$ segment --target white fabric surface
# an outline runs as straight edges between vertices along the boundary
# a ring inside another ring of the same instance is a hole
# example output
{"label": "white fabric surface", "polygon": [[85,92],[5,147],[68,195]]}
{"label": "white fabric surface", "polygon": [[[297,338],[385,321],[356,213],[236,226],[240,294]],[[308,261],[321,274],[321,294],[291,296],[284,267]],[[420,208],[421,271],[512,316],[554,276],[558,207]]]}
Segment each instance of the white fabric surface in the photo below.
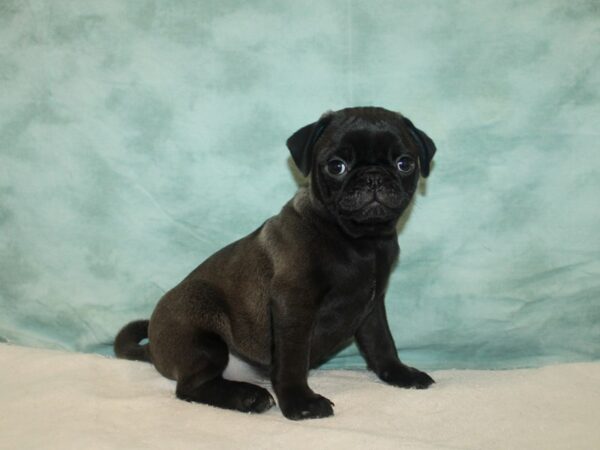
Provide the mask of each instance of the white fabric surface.
{"label": "white fabric surface", "polygon": [[431,372],[437,383],[427,391],[397,389],[379,382],[371,373],[354,371],[314,371],[309,379],[313,389],[335,402],[335,417],[299,422],[287,421],[276,407],[261,415],[242,414],[177,400],[173,394],[174,383],[161,377],[150,364],[111,359],[96,355],[60,352],[0,344],[0,449],[114,449],[243,448],[360,449],[383,448],[426,449],[600,449],[600,362],[558,365],[535,369],[503,371],[443,371]]}

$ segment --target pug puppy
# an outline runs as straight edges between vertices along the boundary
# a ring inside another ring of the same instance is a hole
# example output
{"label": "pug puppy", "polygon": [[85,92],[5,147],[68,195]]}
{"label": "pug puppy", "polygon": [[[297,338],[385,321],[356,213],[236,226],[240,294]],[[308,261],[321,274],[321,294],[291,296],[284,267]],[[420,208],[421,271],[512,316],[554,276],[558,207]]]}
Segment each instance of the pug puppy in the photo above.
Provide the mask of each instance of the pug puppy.
{"label": "pug puppy", "polygon": [[[152,362],[161,375],[176,381],[176,396],[181,399],[244,412],[261,413],[276,404],[267,389],[248,383],[229,380],[222,376],[231,354],[268,373],[280,408],[285,417],[296,420],[332,416],[334,403],[310,389],[307,380],[309,369],[316,367],[355,340],[369,367],[382,380],[397,387],[425,389],[435,382],[430,375],[401,363],[387,322],[384,299],[391,270],[399,255],[396,225],[414,195],[420,175],[427,178],[436,148],[432,140],[401,114],[377,107],[357,107],[326,113],[317,121],[301,128],[288,139],[287,144],[294,162],[303,175],[309,177],[308,186],[299,190],[280,212],[247,236],[225,247],[208,258],[159,301],[149,321],[141,320],[126,325],[116,337],[114,347],[117,357]],[[139,345],[147,337],[148,344]]]}

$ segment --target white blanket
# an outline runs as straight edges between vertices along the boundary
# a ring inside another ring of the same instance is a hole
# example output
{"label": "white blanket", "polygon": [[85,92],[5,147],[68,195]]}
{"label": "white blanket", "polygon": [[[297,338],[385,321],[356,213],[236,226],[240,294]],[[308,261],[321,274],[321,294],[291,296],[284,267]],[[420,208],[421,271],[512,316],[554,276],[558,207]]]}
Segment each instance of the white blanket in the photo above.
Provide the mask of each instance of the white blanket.
{"label": "white blanket", "polygon": [[382,448],[426,449],[600,449],[600,362],[558,365],[535,369],[503,371],[439,371],[431,373],[437,382],[431,389],[423,391],[398,389],[379,382],[372,374],[358,371],[314,371],[310,378],[311,388],[335,402],[335,416],[325,419],[294,422],[285,419],[276,406],[262,415],[243,414],[177,400],[174,396],[174,383],[161,377],[149,364],[117,360],[89,354],[77,354],[20,347],[0,344],[0,449],[119,449],[238,448],[359,449]]}

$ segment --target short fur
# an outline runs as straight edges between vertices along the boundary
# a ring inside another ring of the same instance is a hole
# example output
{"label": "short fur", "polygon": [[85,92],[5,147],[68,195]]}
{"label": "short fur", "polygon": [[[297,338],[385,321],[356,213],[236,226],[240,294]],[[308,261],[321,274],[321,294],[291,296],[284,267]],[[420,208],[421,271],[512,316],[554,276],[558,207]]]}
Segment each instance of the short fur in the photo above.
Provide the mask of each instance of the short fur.
{"label": "short fur", "polygon": [[[423,177],[428,175],[435,146],[429,137],[401,115],[381,108],[351,108],[324,114],[321,119],[298,130],[286,143],[299,170],[310,177],[308,187],[300,189],[281,211],[252,233],[213,254],[160,300],[149,321],[138,321],[125,326],[116,338],[115,351],[118,357],[151,361],[162,375],[177,381],[176,394],[181,399],[247,412],[262,412],[274,404],[273,397],[263,387],[224,379],[222,375],[231,353],[268,373],[281,410],[289,419],[325,417],[333,414],[333,403],[310,389],[307,382],[309,368],[316,367],[355,340],[370,369],[386,382],[401,387],[427,388],[433,381],[427,374],[405,365],[399,360],[386,317],[384,298],[390,274],[399,254],[395,225],[416,191],[420,170]],[[334,174],[340,168],[340,159],[347,169],[343,174]],[[142,347],[139,342],[147,336],[150,342]],[[406,171],[399,170],[399,156],[404,158],[400,164]]]}

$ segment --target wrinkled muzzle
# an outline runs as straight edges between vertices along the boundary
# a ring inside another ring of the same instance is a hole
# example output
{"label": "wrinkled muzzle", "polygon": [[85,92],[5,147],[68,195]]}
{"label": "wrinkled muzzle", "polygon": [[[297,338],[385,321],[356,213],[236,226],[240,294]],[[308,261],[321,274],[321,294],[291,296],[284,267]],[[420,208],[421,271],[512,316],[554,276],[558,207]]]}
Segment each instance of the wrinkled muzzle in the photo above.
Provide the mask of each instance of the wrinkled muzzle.
{"label": "wrinkled muzzle", "polygon": [[339,215],[361,223],[386,222],[398,218],[408,201],[408,197],[399,181],[395,179],[384,171],[375,169],[366,169],[349,180],[341,191],[337,201]]}

